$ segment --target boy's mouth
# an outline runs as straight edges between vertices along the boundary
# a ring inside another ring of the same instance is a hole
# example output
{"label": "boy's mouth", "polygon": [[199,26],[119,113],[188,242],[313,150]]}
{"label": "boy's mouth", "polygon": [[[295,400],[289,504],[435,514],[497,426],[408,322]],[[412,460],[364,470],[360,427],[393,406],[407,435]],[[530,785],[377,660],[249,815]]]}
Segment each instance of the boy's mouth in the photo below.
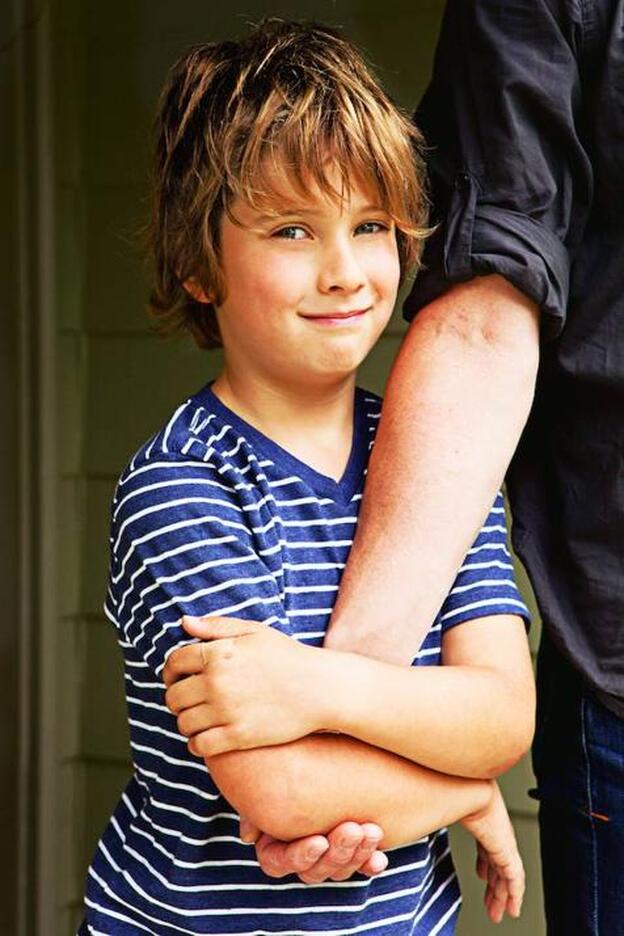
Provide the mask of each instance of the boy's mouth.
{"label": "boy's mouth", "polygon": [[303,318],[321,323],[337,323],[361,317],[369,311],[370,307],[361,309],[338,311],[333,311],[322,314],[306,314],[300,313]]}

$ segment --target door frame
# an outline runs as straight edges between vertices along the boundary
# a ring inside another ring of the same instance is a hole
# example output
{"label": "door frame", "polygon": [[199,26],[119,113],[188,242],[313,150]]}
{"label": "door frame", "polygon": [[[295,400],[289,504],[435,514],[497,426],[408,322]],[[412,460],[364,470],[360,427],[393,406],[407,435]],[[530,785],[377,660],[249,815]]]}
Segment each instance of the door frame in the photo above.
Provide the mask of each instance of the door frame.
{"label": "door frame", "polygon": [[4,829],[15,846],[14,860],[2,878],[3,936],[33,936],[52,932],[56,915],[55,883],[58,836],[56,784],[58,775],[56,637],[58,632],[56,515],[57,491],[56,294],[55,263],[52,21],[56,6],[27,0],[11,0],[9,40],[2,44],[2,67],[9,75],[1,105],[13,130],[6,145],[9,171],[1,183],[9,200],[11,222],[5,250],[9,299],[0,315],[0,341],[6,366],[2,368],[2,438],[7,457],[1,460],[4,523],[0,527],[0,553],[4,560],[0,594],[5,621],[0,644],[4,696],[3,745],[10,756],[1,758],[0,785]]}

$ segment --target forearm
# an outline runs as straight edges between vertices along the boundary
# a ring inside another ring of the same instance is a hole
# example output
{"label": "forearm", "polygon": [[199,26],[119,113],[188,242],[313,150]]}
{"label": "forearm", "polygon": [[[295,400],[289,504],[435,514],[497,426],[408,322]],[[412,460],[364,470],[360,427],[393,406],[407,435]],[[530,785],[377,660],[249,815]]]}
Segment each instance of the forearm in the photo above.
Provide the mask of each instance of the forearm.
{"label": "forearm", "polygon": [[410,663],[449,590],[458,569],[494,499],[531,407],[538,360],[537,312],[534,304],[500,277],[491,275],[455,287],[420,313],[411,326],[393,368],[386,391],[382,417],[369,468],[358,528],[325,642],[328,647],[351,650],[393,662]]}
{"label": "forearm", "polygon": [[215,781],[228,801],[259,828],[280,840],[291,840],[308,835],[328,832],[344,820],[376,822],[384,831],[383,849],[405,844],[481,810],[488,803],[492,788],[489,782],[445,776],[353,739],[336,736],[312,736],[284,746],[223,754],[209,759],[207,764]]}
{"label": "forearm", "polygon": [[[501,614],[466,621],[444,632],[441,644],[443,666],[407,666],[389,663],[354,653],[307,646],[254,622],[208,618],[185,625],[189,633],[207,642],[186,647],[171,655],[166,671],[168,708],[177,716],[179,732],[192,739],[193,751],[208,757],[228,751],[269,747],[325,731],[338,731],[432,769],[460,776],[492,778],[510,767],[527,749],[533,733],[534,707],[534,682],[524,623],[518,616]],[[220,639],[230,635],[229,644]]]}
{"label": "forearm", "polygon": [[518,620],[518,626],[507,630],[505,636],[512,645],[509,655],[513,665],[498,668],[484,665],[464,665],[409,667],[388,664],[356,654],[320,650],[316,659],[324,665],[320,685],[324,685],[323,714],[326,728],[339,731],[438,771],[463,776],[487,778],[496,776],[508,769],[525,753],[531,742],[534,724],[534,681],[522,623]]}

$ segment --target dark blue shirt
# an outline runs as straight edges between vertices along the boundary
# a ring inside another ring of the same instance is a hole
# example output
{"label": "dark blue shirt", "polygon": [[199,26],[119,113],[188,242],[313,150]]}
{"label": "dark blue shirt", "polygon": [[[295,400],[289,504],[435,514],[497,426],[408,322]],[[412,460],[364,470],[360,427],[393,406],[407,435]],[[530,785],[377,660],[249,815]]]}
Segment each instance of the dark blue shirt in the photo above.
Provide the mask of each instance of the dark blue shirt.
{"label": "dark blue shirt", "polygon": [[534,407],[507,479],[514,516],[513,543],[528,568],[546,627],[560,650],[608,706],[624,717],[624,2],[617,0],[451,0],[446,9],[431,82],[415,117],[429,144],[435,219],[442,223],[425,250],[425,268],[405,306],[408,319],[451,284],[489,273],[500,273],[539,304],[542,311],[542,358]]}

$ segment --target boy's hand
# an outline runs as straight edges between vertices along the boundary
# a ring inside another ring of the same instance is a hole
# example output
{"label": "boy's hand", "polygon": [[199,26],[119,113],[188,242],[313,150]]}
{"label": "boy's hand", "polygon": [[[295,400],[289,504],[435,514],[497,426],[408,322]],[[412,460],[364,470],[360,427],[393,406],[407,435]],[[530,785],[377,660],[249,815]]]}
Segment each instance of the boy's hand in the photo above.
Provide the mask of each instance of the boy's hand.
{"label": "boy's hand", "polygon": [[484,900],[487,913],[491,920],[496,923],[500,922],[506,911],[510,917],[517,918],[520,914],[525,888],[525,872],[518,849],[513,828],[498,785],[492,780],[492,796],[489,804],[485,809],[462,820],[462,825],[477,839],[477,861],[476,868],[478,876],[487,882]]}
{"label": "boy's hand", "polygon": [[187,632],[201,641],[178,649],[169,656],[163,674],[166,687],[165,702],[177,719],[180,733],[191,739],[188,746],[191,753],[205,758],[226,752],[280,744],[298,739],[324,728],[322,679],[317,669],[321,650],[308,647],[270,627],[233,618],[206,617],[198,618],[184,617],[181,622]]}
{"label": "boy's hand", "polygon": [[383,836],[382,828],[372,823],[342,822],[326,836],[318,835],[310,836],[290,842],[281,842],[259,831],[245,818],[241,816],[241,838],[248,843],[255,842],[257,858],[264,873],[271,877],[282,877],[289,874],[297,874],[304,883],[321,883],[327,880],[341,881],[350,879],[357,872],[370,876],[378,874],[387,867],[388,859],[377,847]]}

